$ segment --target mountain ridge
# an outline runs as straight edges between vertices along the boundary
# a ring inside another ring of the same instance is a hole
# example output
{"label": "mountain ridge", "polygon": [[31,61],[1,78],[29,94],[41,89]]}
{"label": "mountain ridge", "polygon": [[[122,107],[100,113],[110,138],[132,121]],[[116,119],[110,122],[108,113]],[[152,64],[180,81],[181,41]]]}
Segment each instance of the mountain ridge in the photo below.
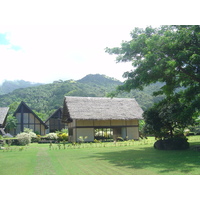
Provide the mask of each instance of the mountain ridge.
{"label": "mountain ridge", "polygon": [[7,94],[14,91],[16,89],[31,87],[33,87],[38,86],[43,84],[41,83],[33,83],[29,81],[19,80],[9,81],[11,80],[5,80],[0,86],[0,94]]}
{"label": "mountain ridge", "polygon": [[[39,85],[39,86],[17,89],[12,92],[0,96],[0,107],[10,106],[10,113],[13,113],[21,101],[23,101],[32,109],[44,120],[45,120],[57,109],[63,105],[64,96],[70,96],[93,97],[106,97],[110,93],[116,90],[117,86],[124,83],[120,81],[113,78],[108,77],[104,75],[96,74],[90,74],[78,80],[55,81],[52,83]],[[134,90],[129,93],[124,92],[115,97],[126,98],[135,98],[141,107],[145,110],[153,104],[154,102],[159,100],[158,97],[154,97],[150,94],[154,91],[160,87],[155,84],[153,87],[145,88],[144,91]]]}

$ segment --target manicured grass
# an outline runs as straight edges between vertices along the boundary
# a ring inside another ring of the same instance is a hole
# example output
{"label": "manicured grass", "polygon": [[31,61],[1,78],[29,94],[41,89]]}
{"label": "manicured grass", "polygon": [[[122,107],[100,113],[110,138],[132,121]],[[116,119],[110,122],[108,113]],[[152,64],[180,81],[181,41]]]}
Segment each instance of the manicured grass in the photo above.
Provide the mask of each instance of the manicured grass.
{"label": "manicured grass", "polygon": [[[156,174],[160,175],[179,174],[200,174],[200,152],[189,149],[190,150],[178,151],[165,151],[155,150],[153,147],[153,138],[139,142],[129,143],[119,143],[115,144],[111,143],[101,144],[82,144],[79,146],[66,146],[65,150],[63,145],[59,148],[55,143],[51,149],[50,149],[48,144],[32,144],[20,152],[19,147],[12,147],[8,150],[0,150],[0,175],[6,174],[8,175],[17,174],[15,175],[21,174],[28,175],[32,174],[51,175],[116,175],[129,175],[133,174],[142,175],[152,175]],[[190,136],[189,141],[191,145],[196,144],[200,144],[200,136]]]}

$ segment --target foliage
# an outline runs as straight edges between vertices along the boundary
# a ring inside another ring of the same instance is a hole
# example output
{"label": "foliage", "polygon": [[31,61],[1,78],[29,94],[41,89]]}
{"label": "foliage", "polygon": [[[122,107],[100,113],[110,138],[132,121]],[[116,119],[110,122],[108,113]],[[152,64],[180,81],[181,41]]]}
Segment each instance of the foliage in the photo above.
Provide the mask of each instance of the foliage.
{"label": "foliage", "polygon": [[139,120],[139,131],[142,135],[144,129],[145,123],[145,121],[143,120]]}
{"label": "foliage", "polygon": [[64,129],[64,128],[60,131],[56,131],[56,133],[58,137],[58,141],[68,141],[68,129]]}
{"label": "foliage", "polygon": [[62,128],[64,129],[59,130],[61,131],[56,131],[57,134],[61,134],[64,133],[68,134],[68,129]]}
{"label": "foliage", "polygon": [[17,138],[20,145],[27,145],[32,142],[35,141],[36,137],[37,139],[37,135],[33,132],[33,130],[28,128],[24,128],[24,132],[23,132],[19,134],[17,134],[16,138]]}
{"label": "foliage", "polygon": [[68,133],[57,133],[58,139],[60,141],[68,141]]}
{"label": "foliage", "polygon": [[31,143],[32,142],[38,141],[38,137],[37,136],[33,131],[32,129],[24,127],[24,133],[28,133],[31,139]]}
{"label": "foliage", "polygon": [[185,134],[187,135],[191,134],[195,135],[199,135],[200,133],[200,118],[199,116],[196,120],[195,118],[195,122],[193,126],[189,126],[188,128],[189,132]]}
{"label": "foliage", "polygon": [[161,139],[155,142],[154,147],[155,149],[162,150],[184,150],[189,148],[189,143],[186,141],[188,140],[185,136],[179,137],[181,136],[176,136],[176,137],[165,139]]}
{"label": "foliage", "polygon": [[0,94],[6,94],[11,92],[17,89],[22,88],[32,87],[37,86],[42,84],[40,83],[32,83],[28,81],[20,80],[11,81],[5,80],[7,81],[4,81],[0,87]]}
{"label": "foliage", "polygon": [[164,94],[168,97],[178,93],[176,97],[180,99],[191,108],[190,112],[195,113],[200,110],[200,50],[199,46],[200,40],[200,25],[191,25],[183,26],[163,26],[156,28],[148,27],[144,29],[135,28],[131,33],[132,39],[121,44],[121,47],[111,48],[106,48],[106,52],[117,55],[117,62],[132,62],[134,69],[129,72],[124,72],[124,77],[126,80],[124,84],[118,87],[118,90],[126,91],[130,91],[133,89],[139,89],[141,90],[146,86],[159,81],[164,84],[157,92],[154,92],[155,95]]}
{"label": "foliage", "polygon": [[17,119],[12,115],[8,115],[6,122],[6,126],[5,127],[7,132],[11,132],[9,131],[17,127]]}
{"label": "foliage", "polygon": [[172,137],[175,135],[181,135],[184,133],[184,129],[190,125],[195,123],[195,119],[194,121],[193,115],[190,111],[190,108],[189,108],[184,104],[175,99],[169,98],[167,98],[157,104],[151,108],[144,112],[143,116],[145,121],[145,124],[143,129],[144,133],[149,134],[153,134],[158,138],[168,137]]}
{"label": "foliage", "polygon": [[24,132],[23,133],[17,134],[16,138],[18,139],[19,143],[19,144],[24,146],[25,145],[29,145],[27,144],[31,143],[31,138],[29,134]]}
{"label": "foliage", "polygon": [[[15,111],[20,103],[22,101],[26,102],[29,107],[44,121],[57,109],[63,104],[63,100],[64,96],[89,96],[104,97],[116,89],[117,86],[122,85],[122,82],[119,81],[112,78],[107,77],[103,75],[96,74],[94,75],[89,75],[77,81],[70,80],[64,81],[55,82],[50,84],[46,84],[33,87],[25,88],[16,90],[11,93],[0,96],[0,106],[3,107],[9,106],[10,108],[9,113],[12,115]],[[136,90],[132,90],[130,94],[125,92],[118,95],[118,97],[122,97],[135,98],[143,109],[145,110],[150,107],[153,103],[158,101],[162,97],[152,97],[152,92],[158,90],[162,86],[160,83],[156,83],[147,87],[142,91]]]}
{"label": "foliage", "polygon": [[55,133],[50,133],[46,135],[46,139],[47,138],[51,140],[57,140],[58,138],[57,134]]}
{"label": "foliage", "polygon": [[87,140],[87,136],[79,136],[78,141],[79,144],[83,143],[85,140],[86,138]]}
{"label": "foliage", "polygon": [[145,133],[151,134],[155,134],[156,137],[161,138],[170,136],[171,138],[166,144],[178,144],[175,142],[170,143],[177,134],[182,135],[186,127],[194,124],[194,119],[199,116],[200,106],[200,50],[199,46],[200,42],[200,26],[198,25],[178,26],[174,25],[172,26],[161,26],[157,28],[148,27],[144,29],[135,28],[131,33],[132,40],[123,42],[120,47],[112,48],[106,48],[106,52],[117,55],[116,62],[132,62],[133,70],[124,73],[124,77],[126,80],[123,85],[118,86],[117,92],[121,91],[125,91],[129,92],[133,89],[143,90],[145,86],[152,85],[150,84],[160,82],[163,84],[158,91],[154,91],[153,95],[165,95],[156,104],[144,112],[145,125],[143,129]]}

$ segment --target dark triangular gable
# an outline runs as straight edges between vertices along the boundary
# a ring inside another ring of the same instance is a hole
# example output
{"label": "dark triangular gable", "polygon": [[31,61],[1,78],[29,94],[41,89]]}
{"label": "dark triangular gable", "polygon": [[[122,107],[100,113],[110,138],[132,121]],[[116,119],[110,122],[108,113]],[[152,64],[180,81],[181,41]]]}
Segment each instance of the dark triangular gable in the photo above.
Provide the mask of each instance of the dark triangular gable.
{"label": "dark triangular gable", "polygon": [[47,130],[48,126],[34,113],[30,107],[28,107],[26,103],[22,101],[16,110],[13,115],[16,116],[17,113],[31,113],[38,119],[40,123],[44,125]]}
{"label": "dark triangular gable", "polygon": [[57,109],[45,122],[49,127],[49,131],[52,132],[59,131],[63,129],[64,127],[65,129],[65,125],[62,121],[62,119],[63,107],[62,109],[61,107]]}
{"label": "dark triangular gable", "polygon": [[50,116],[45,122],[46,123],[50,118],[54,118],[57,119],[57,118],[61,119],[62,117],[63,108],[59,107],[61,108],[59,108],[51,115]]}

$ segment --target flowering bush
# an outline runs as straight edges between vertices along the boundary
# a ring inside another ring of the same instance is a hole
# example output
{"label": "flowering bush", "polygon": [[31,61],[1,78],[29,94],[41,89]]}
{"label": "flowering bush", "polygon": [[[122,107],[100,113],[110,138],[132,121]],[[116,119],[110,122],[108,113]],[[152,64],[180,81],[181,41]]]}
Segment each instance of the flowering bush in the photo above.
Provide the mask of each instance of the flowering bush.
{"label": "flowering bush", "polygon": [[25,132],[19,134],[15,137],[17,138],[20,145],[27,145],[31,142],[31,138],[29,134],[30,133],[23,133]]}
{"label": "flowering bush", "polygon": [[58,139],[60,141],[68,141],[68,135],[69,134],[65,133],[60,134],[62,133],[57,133]]}
{"label": "flowering bush", "polygon": [[56,133],[50,133],[46,135],[47,138],[53,140],[55,139],[56,141],[58,137]]}
{"label": "flowering bush", "polygon": [[34,139],[38,137],[37,136],[34,132],[30,132],[28,133],[31,138],[31,142],[33,142]]}
{"label": "flowering bush", "polygon": [[17,138],[20,145],[27,145],[31,142],[36,138],[37,138],[37,136],[33,131],[33,130],[28,128],[24,128],[24,132],[21,133],[16,136],[16,138]]}
{"label": "flowering bush", "polygon": [[33,131],[32,129],[28,128],[25,127],[24,129],[24,133],[28,133],[31,138],[31,142],[35,142],[33,141],[38,140],[36,139],[37,137],[37,136]]}
{"label": "flowering bush", "polygon": [[66,133],[62,133],[61,135],[63,140],[66,141],[68,140],[68,134]]}

